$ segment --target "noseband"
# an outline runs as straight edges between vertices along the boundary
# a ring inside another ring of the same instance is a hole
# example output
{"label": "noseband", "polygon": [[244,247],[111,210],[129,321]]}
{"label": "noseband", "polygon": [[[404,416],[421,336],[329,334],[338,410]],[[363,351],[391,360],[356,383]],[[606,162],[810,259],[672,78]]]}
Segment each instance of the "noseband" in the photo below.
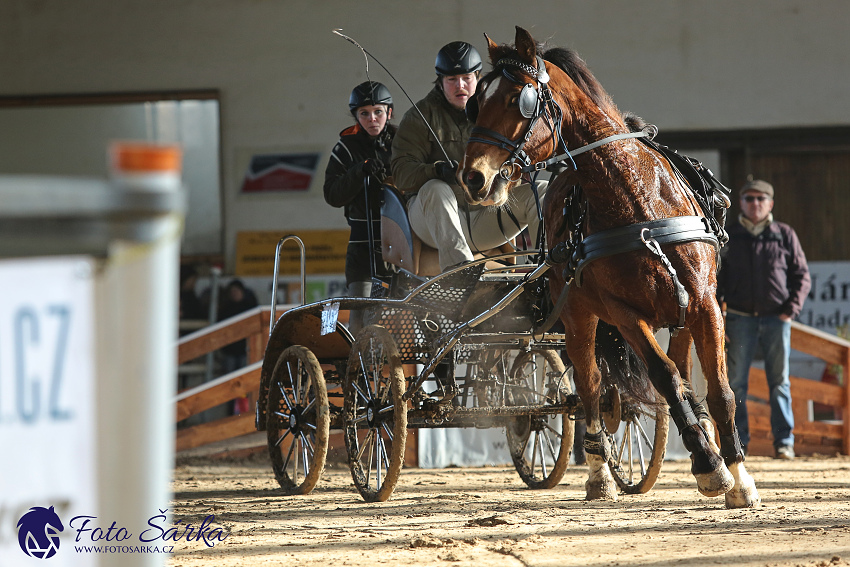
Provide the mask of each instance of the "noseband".
{"label": "noseband", "polygon": [[[525,133],[517,138],[512,140],[492,130],[478,126],[473,127],[469,141],[492,145],[509,152],[509,158],[499,167],[499,176],[508,181],[518,181],[524,173],[540,171],[554,164],[570,162],[573,169],[577,169],[573,157],[615,140],[644,137],[653,138],[656,131],[654,126],[641,131],[612,135],[572,151],[568,150],[560,134],[563,120],[563,111],[560,106],[553,98],[552,93],[548,86],[549,76],[545,68],[544,60],[537,54],[537,68],[509,57],[501,59],[494,65],[493,75],[500,69],[503,76],[515,84],[523,84],[506,69],[515,66],[538,81],[537,89],[530,82],[524,85],[518,97],[518,106],[523,117],[530,119]],[[531,137],[537,122],[542,118],[549,124],[554,145],[551,157],[542,161],[534,162],[523,149]],[[473,122],[477,121],[478,108],[477,93],[467,106],[468,115]],[[564,150],[558,155],[558,148]]]}

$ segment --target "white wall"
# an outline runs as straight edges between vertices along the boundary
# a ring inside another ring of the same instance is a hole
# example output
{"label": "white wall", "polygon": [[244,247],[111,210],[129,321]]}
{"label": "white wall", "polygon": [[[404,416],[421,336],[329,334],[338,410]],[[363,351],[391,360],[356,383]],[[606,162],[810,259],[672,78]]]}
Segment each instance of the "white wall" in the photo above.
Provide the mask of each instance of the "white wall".
{"label": "white wall", "polygon": [[[417,101],[429,89],[435,52],[446,42],[462,38],[484,50],[483,31],[499,42],[512,41],[515,23],[528,28],[537,39],[578,50],[622,110],[632,110],[663,129],[737,129],[782,126],[846,125],[850,119],[850,62],[845,27],[850,18],[850,3],[840,0],[720,0],[705,2],[611,0],[604,2],[561,0],[519,3],[505,0],[454,0],[371,2],[284,0],[180,0],[43,2],[4,0],[0,5],[0,95],[112,92],[213,88],[221,90],[222,166],[228,263],[232,267],[234,234],[241,230],[292,230],[322,227],[345,227],[341,212],[324,205],[321,193],[322,167],[310,193],[296,196],[237,195],[245,157],[256,151],[324,151],[322,162],[340,130],[350,122],[346,104],[350,88],[365,79],[363,57],[356,48],[330,32],[341,27],[383,62]],[[401,113],[410,106],[388,76],[372,61],[371,77],[389,84]]]}

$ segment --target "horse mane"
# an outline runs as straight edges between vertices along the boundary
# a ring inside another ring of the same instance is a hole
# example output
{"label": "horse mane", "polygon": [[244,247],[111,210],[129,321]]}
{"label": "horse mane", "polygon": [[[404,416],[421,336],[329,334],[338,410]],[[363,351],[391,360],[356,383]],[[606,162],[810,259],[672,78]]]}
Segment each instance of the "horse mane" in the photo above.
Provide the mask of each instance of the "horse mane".
{"label": "horse mane", "polygon": [[566,48],[556,47],[544,51],[543,59],[555,65],[565,72],[578,87],[598,106],[608,115],[618,117],[622,116],[611,98],[588,68],[584,60],[573,50]]}
{"label": "horse mane", "polygon": [[[583,59],[572,49],[560,47],[546,48],[545,44],[537,43],[537,52],[542,54],[543,59],[555,65],[566,73],[579,89],[583,92],[599,107],[610,116],[622,118],[621,113],[601,84],[591,72]],[[495,61],[505,58],[519,58],[519,54],[513,45],[503,44],[494,49]]]}

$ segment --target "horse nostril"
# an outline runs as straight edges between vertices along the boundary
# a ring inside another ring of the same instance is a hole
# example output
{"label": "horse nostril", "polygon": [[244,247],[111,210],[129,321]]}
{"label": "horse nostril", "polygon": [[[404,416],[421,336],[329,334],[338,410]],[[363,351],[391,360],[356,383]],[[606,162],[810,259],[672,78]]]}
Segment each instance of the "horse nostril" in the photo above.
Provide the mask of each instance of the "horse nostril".
{"label": "horse nostril", "polygon": [[472,170],[467,173],[466,178],[466,183],[468,188],[473,191],[476,191],[482,188],[484,184],[484,175],[480,172],[476,170]]}

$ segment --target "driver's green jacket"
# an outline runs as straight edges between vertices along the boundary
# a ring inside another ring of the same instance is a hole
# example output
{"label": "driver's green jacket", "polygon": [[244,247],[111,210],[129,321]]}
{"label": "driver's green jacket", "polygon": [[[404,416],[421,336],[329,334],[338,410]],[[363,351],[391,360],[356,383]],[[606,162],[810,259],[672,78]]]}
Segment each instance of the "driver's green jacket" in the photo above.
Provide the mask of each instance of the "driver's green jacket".
{"label": "driver's green jacket", "polygon": [[[428,179],[439,179],[434,163],[447,160],[436,140],[415,108],[410,108],[405,114],[400,123],[392,145],[392,173],[395,186],[401,191],[407,194],[415,193]],[[449,158],[459,163],[463,162],[467,142],[474,124],[466,116],[465,111],[456,109],[449,104],[439,87],[435,85],[425,98],[416,104],[439,139]],[[460,205],[465,206],[465,200],[462,189],[456,184],[450,184]],[[470,206],[470,211],[481,206]]]}

